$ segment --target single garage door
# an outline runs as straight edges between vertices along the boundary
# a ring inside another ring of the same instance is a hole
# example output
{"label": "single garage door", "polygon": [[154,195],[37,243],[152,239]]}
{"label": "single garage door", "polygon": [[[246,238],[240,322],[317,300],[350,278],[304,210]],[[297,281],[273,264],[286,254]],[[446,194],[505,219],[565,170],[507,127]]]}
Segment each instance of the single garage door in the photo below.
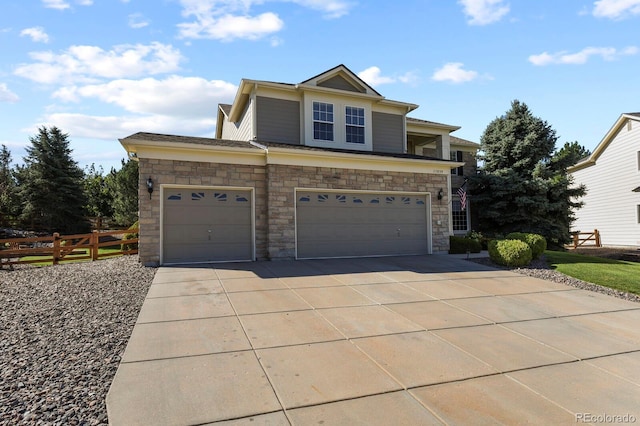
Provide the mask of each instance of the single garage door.
{"label": "single garage door", "polygon": [[163,222],[162,229],[163,263],[189,263],[219,261],[232,261],[253,260],[252,201],[251,190],[236,190],[189,188],[172,188],[163,190]]}
{"label": "single garage door", "polygon": [[297,190],[296,196],[297,258],[310,258],[345,257],[425,254],[429,253],[428,210],[427,196],[423,194],[325,192],[305,191]]}

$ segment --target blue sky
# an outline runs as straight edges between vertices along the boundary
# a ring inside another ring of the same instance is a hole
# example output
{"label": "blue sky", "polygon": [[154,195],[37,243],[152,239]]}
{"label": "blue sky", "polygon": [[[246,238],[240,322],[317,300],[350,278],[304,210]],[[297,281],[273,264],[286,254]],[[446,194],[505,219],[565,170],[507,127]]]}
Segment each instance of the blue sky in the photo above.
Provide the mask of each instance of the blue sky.
{"label": "blue sky", "polygon": [[20,163],[30,136],[37,134],[37,127],[54,125],[69,134],[74,157],[82,167],[95,162],[106,170],[118,165],[126,153],[117,140],[139,131],[210,137],[214,135],[217,103],[231,103],[241,78],[298,83],[342,63],[390,99],[421,105],[411,116],[463,127],[454,135],[477,142],[490,121],[506,112],[514,98],[526,103],[535,115],[549,122],[559,135],[559,144],[573,140],[593,150],[621,113],[640,111],[640,0],[404,0],[400,1],[352,0],[4,0],[0,23],[0,143],[9,147],[15,162]]}

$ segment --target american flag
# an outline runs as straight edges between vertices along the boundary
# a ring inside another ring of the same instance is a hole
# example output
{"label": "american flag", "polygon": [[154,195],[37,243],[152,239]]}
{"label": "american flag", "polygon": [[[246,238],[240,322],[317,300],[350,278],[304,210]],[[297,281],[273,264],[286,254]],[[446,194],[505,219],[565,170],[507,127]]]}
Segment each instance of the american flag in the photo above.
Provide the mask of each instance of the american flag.
{"label": "american flag", "polygon": [[460,198],[461,207],[461,211],[466,209],[466,192],[464,188],[467,183],[466,179],[462,186],[458,188],[457,193]]}

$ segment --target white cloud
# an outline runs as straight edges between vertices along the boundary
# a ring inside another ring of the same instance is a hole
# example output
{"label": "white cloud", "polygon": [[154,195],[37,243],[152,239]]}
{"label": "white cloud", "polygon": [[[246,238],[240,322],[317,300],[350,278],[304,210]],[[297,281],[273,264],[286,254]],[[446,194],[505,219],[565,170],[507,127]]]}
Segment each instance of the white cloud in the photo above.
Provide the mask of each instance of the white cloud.
{"label": "white cloud", "polygon": [[62,10],[70,8],[70,7],[69,3],[68,3],[63,0],[42,0],[43,6],[47,8],[51,8],[55,9]]}
{"label": "white cloud", "polygon": [[349,11],[354,4],[351,2],[340,0],[289,0],[302,6],[323,12],[326,17],[331,19],[341,17],[349,13]]}
{"label": "white cloud", "polygon": [[597,17],[601,17],[615,19],[621,19],[630,15],[640,15],[640,0],[599,0],[594,3],[593,15]]}
{"label": "white cloud", "polygon": [[536,55],[530,55],[528,59],[533,65],[540,66],[544,66],[552,64],[584,64],[593,56],[600,56],[603,60],[610,61],[615,60],[623,56],[627,56],[636,55],[640,50],[634,46],[630,46],[620,50],[610,47],[587,47],[580,51],[575,53],[568,53],[564,51],[553,53],[544,52]]}
{"label": "white cloud", "polygon": [[356,74],[368,84],[375,87],[384,84],[389,84],[399,82],[408,84],[413,83],[417,80],[417,78],[414,72],[408,72],[402,75],[398,76],[383,76],[381,71],[379,67],[375,66],[372,66]]}
{"label": "white cloud", "polygon": [[[284,27],[284,23],[276,13],[267,11],[257,15],[251,13],[252,7],[276,0],[179,0],[183,8],[182,17],[194,19],[191,21],[178,24],[180,38],[213,39],[225,41],[240,39],[256,40],[278,32]],[[291,2],[307,8],[320,11],[328,18],[338,18],[347,14],[352,6],[351,1],[341,0],[278,0]]]}
{"label": "white cloud", "polygon": [[436,70],[432,76],[432,79],[436,81],[446,81],[457,84],[472,81],[478,77],[478,73],[475,71],[463,69],[464,64],[459,62],[450,62],[452,63],[447,63],[442,67]]}
{"label": "white cloud", "polygon": [[53,113],[44,117],[41,125],[48,126],[55,125],[76,138],[89,138],[115,141],[119,138],[138,132],[147,132],[171,134],[199,135],[211,132],[215,128],[216,120],[215,115],[211,114],[209,118],[201,118],[185,119],[184,117],[157,115],[137,116],[97,116],[75,113]]}
{"label": "white cloud", "polygon": [[162,80],[147,78],[140,80],[115,80],[105,84],[63,87],[54,93],[53,97],[67,102],[78,101],[82,98],[94,98],[106,103],[118,105],[129,112],[139,114],[148,114],[195,119],[202,119],[215,117],[215,106],[219,103],[230,103],[233,99],[237,89],[237,85],[219,80],[207,80],[197,77],[171,76]]}
{"label": "white cloud", "polygon": [[9,89],[5,83],[0,83],[0,102],[6,102],[13,103],[19,101],[19,97]]}
{"label": "white cloud", "polygon": [[49,37],[46,33],[42,27],[33,27],[24,29],[20,32],[20,36],[27,36],[31,38],[33,42],[38,42],[49,43]]}
{"label": "white cloud", "polygon": [[22,64],[16,68],[15,74],[34,81],[47,84],[75,82],[95,82],[97,78],[116,78],[135,77],[147,74],[152,75],[173,72],[179,69],[179,63],[183,58],[179,51],[170,45],[166,45],[159,43],[154,43],[147,45],[126,45],[114,46],[109,52],[95,46],[72,46],[61,54],[55,54],[49,51],[31,52],[30,57],[36,62],[29,64]]}
{"label": "white cloud", "polygon": [[382,84],[386,84],[395,82],[394,78],[381,75],[381,71],[379,67],[373,66],[362,71],[357,74],[360,78],[370,85],[373,86],[377,86]]}
{"label": "white cloud", "polygon": [[143,28],[149,25],[149,21],[144,18],[143,15],[139,13],[134,13],[136,14],[130,14],[128,17],[128,24],[130,28],[137,29]]}
{"label": "white cloud", "polygon": [[[71,8],[70,2],[63,0],[42,0],[42,3],[45,8],[50,8],[59,10],[63,10]],[[83,6],[89,6],[93,5],[93,0],[75,0],[76,4]]]}
{"label": "white cloud", "polygon": [[459,0],[459,3],[462,4],[464,13],[469,17],[467,22],[471,25],[486,25],[498,21],[510,11],[510,8],[508,4],[504,3],[504,0]]}
{"label": "white cloud", "polygon": [[267,12],[254,17],[250,16],[236,16],[227,14],[219,17],[197,17],[196,22],[178,24],[180,31],[180,36],[184,38],[209,39],[215,39],[225,41],[230,41],[234,39],[241,39],[256,40],[279,31],[283,28],[284,23],[275,13]]}

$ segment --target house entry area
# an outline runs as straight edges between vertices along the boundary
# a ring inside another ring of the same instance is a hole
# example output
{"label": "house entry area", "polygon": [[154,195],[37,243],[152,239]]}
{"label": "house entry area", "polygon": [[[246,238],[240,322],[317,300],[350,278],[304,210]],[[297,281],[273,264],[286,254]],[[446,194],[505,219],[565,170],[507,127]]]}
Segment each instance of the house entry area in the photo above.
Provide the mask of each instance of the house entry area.
{"label": "house entry area", "polygon": [[162,215],[161,230],[162,264],[171,264],[228,261],[254,261],[252,208],[253,202],[252,189],[185,187],[169,187],[162,190]]}
{"label": "house entry area", "polygon": [[298,259],[319,258],[381,256],[427,254],[431,252],[429,217],[430,208],[428,195],[423,193],[324,191],[296,189],[296,250]]}

